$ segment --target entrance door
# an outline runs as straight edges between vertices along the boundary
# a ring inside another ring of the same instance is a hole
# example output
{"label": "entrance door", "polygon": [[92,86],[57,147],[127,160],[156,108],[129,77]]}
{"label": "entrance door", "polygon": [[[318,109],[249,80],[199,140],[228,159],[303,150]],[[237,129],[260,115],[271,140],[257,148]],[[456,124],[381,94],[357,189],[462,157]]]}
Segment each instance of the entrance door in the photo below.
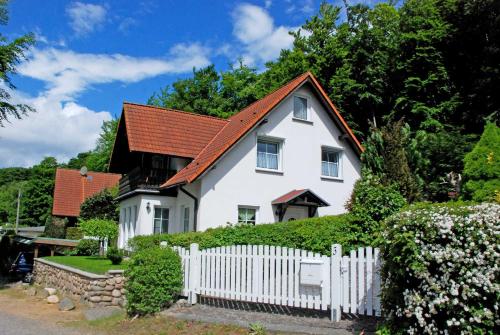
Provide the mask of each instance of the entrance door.
{"label": "entrance door", "polygon": [[308,209],[307,207],[299,206],[289,206],[286,211],[284,216],[283,219],[284,222],[303,219],[308,218]]}

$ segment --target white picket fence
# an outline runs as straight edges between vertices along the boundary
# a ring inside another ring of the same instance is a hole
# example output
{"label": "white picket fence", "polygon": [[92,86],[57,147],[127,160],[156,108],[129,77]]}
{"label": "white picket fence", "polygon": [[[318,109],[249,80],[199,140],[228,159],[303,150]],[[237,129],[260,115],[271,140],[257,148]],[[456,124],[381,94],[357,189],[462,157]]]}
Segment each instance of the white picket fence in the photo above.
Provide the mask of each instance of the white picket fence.
{"label": "white picket fence", "polygon": [[380,260],[378,248],[366,247],[351,251],[350,256],[342,256],[342,249],[340,245],[332,245],[332,253],[331,257],[309,251],[289,248],[263,245],[238,245],[199,250],[198,244],[191,244],[190,249],[179,247],[172,247],[181,255],[184,276],[183,295],[187,296],[192,304],[197,303],[197,295],[233,300],[321,310],[331,309],[332,320],[339,321],[342,312],[355,314],[380,316],[380,278],[379,274]]}

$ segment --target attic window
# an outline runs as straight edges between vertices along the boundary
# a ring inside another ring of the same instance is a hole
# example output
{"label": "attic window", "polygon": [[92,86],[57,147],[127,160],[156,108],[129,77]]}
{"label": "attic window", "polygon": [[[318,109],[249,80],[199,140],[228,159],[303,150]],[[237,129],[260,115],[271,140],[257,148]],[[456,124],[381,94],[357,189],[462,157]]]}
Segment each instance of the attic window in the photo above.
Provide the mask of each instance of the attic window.
{"label": "attic window", "polygon": [[298,96],[294,96],[294,104],[293,117],[297,119],[304,120],[308,120],[307,105],[307,99],[303,97]]}

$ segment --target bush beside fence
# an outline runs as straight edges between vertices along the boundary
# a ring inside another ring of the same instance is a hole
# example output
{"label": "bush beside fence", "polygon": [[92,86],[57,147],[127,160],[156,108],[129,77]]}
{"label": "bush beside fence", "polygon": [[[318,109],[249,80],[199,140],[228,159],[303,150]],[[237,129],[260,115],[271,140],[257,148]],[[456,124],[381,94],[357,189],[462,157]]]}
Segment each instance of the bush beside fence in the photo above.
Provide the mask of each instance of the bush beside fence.
{"label": "bush beside fence", "polygon": [[500,206],[496,204],[466,205],[461,204],[455,205],[451,204],[440,205],[421,204],[388,219],[385,224],[385,232],[382,239],[382,250],[383,262],[382,275],[385,279],[382,292],[382,300],[389,333],[431,334],[442,333],[457,334],[461,333],[492,334],[498,329],[500,285],[498,280],[500,272],[499,234],[500,228]]}
{"label": "bush beside fence", "polygon": [[144,236],[137,236],[129,241],[129,245],[134,252],[157,245],[165,240],[169,245],[189,248],[191,243],[198,243],[201,249],[230,245],[270,245],[308,250],[330,256],[332,243],[341,244],[346,252],[354,249],[359,246],[370,245],[374,238],[363,233],[362,226],[356,223],[351,215],[328,216],[273,224],[263,224],[254,226],[248,225],[240,225],[210,229],[203,232],[195,232],[171,234],[163,234]]}

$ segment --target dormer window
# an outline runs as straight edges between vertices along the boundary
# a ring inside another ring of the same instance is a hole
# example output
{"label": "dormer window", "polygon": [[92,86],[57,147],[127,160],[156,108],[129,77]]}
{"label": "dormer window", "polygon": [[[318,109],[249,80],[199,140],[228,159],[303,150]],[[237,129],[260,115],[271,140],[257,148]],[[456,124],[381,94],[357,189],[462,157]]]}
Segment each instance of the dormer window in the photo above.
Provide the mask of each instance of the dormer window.
{"label": "dormer window", "polygon": [[298,96],[294,96],[294,104],[293,117],[297,119],[304,120],[308,120],[307,101],[307,99],[303,97]]}

